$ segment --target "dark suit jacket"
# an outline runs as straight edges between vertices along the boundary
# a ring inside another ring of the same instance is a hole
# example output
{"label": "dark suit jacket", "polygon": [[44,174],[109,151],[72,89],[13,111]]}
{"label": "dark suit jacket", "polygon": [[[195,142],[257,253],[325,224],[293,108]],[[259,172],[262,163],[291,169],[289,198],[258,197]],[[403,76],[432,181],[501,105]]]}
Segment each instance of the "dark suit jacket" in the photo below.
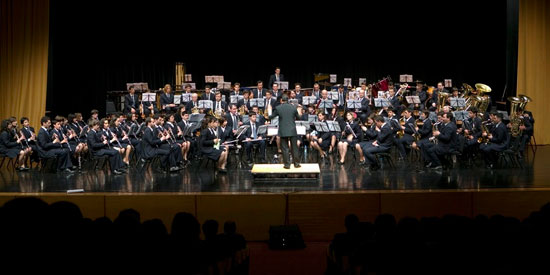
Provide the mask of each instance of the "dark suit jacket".
{"label": "dark suit jacket", "polygon": [[136,110],[137,113],[139,110],[139,96],[134,93],[133,98],[134,98],[132,101],[132,95],[130,94],[126,94],[124,97],[124,113],[128,113],[132,110],[130,109],[133,108]]}
{"label": "dark suit jacket", "polygon": [[[250,121],[246,124],[250,126],[246,131],[244,137],[241,138],[245,139],[243,138],[249,138],[253,139],[252,134],[252,125]],[[257,120],[255,124],[256,133],[258,133],[258,127],[261,125]],[[262,136],[262,138],[265,138],[265,134],[259,135],[261,134],[257,134],[257,137]]]}
{"label": "dark suit jacket", "polygon": [[489,141],[493,144],[500,145],[505,145],[505,144],[507,140],[508,131],[504,123],[502,122],[501,122],[491,129],[492,139]]}
{"label": "dark suit jacket", "polygon": [[[272,85],[277,81],[276,76],[274,73],[272,76],[271,74],[268,84],[268,88],[272,88]],[[284,76],[283,74],[279,74],[279,81],[286,81],[284,80]]]}
{"label": "dark suit jacket", "polygon": [[[269,100],[272,107],[272,109],[277,107],[278,103],[277,105],[277,100],[273,97],[271,97],[270,100]],[[265,99],[264,100],[264,107],[260,108],[262,109],[266,109],[267,111],[267,102],[268,102],[267,98]]]}
{"label": "dark suit jacket", "polygon": [[[225,115],[225,118],[227,122],[227,127],[233,130],[233,121],[232,114],[230,112]],[[241,119],[239,115],[237,113],[236,115],[237,127],[234,128],[237,129],[238,129],[238,122],[242,120]]]}
{"label": "dark suit jacket", "polygon": [[38,143],[40,148],[47,151],[47,150],[54,149],[62,148],[62,144],[58,143],[53,143],[49,132],[45,130],[41,127],[38,134]]}
{"label": "dark suit jacket", "polygon": [[[221,102],[221,106],[224,111],[225,111],[229,110],[227,108],[227,102],[226,102],[222,100]],[[215,101],[213,102],[214,106],[213,104],[213,109],[211,110],[215,111],[216,109],[217,101]]]}
{"label": "dark suit jacket", "polygon": [[283,103],[274,108],[272,114],[269,118],[272,119],[278,116],[280,121],[278,121],[279,125],[278,135],[281,137],[286,137],[297,136],[295,120],[299,120],[300,118],[296,107],[292,105],[287,103]]}
{"label": "dark suit jacket", "polygon": [[143,135],[142,143],[142,153],[144,158],[151,158],[155,156],[155,149],[156,149],[163,143],[155,132],[156,132],[153,125],[153,129],[149,128],[150,127],[145,127],[145,131]]}
{"label": "dark suit jacket", "polygon": [[[237,104],[237,108],[239,108],[243,105],[245,104],[244,99],[240,99],[242,100],[239,100]],[[246,108],[249,110],[251,110],[250,103],[250,99],[248,99],[246,103]]]}
{"label": "dark suit jacket", "polygon": [[265,87],[264,89],[263,87],[261,91],[259,95],[258,93],[258,89],[256,88],[252,90],[253,99],[254,98],[263,98],[265,95],[266,91]]}
{"label": "dark suit jacket", "polygon": [[218,135],[220,138],[222,143],[226,141],[229,141],[233,139],[233,133],[231,128],[227,126],[226,127],[224,130],[222,127],[218,127]]}
{"label": "dark suit jacket", "polygon": [[208,154],[214,150],[213,145],[214,147],[214,139],[216,139],[216,137],[214,133],[213,135],[209,129],[210,128],[206,128],[202,130],[201,129],[200,138],[200,146],[201,150],[204,154]]}
{"label": "dark suit jacket", "polygon": [[441,135],[437,136],[438,141],[438,145],[442,145],[440,146],[445,147],[451,148],[456,144],[457,136],[456,131],[457,129],[456,124],[452,123],[454,122],[450,122],[445,125],[442,122],[440,125],[440,134]]}
{"label": "dark suit jacket", "polygon": [[[191,114],[193,106],[193,101],[189,101],[188,103],[187,101],[186,108],[186,112],[189,114]],[[198,108],[198,99],[196,103],[196,104]]]}
{"label": "dark suit jacket", "polygon": [[422,126],[418,131],[421,137],[421,139],[425,139],[431,137],[432,135],[432,121],[428,118],[427,118],[423,121],[423,125]]}
{"label": "dark suit jacket", "polygon": [[200,100],[210,100],[215,101],[215,94],[212,92],[211,91],[208,95],[205,93],[202,94],[200,98]]}
{"label": "dark suit jacket", "polygon": [[2,131],[0,134],[0,152],[4,152],[9,149],[17,149],[21,148],[21,144],[16,142],[14,138],[13,139],[11,134],[7,131]]}
{"label": "dark suit jacket", "polygon": [[171,94],[163,93],[162,93],[160,97],[160,103],[161,109],[165,109],[164,106],[168,104],[173,104],[174,102],[174,94],[170,93]]}
{"label": "dark suit jacket", "polygon": [[382,126],[382,127],[380,131],[377,136],[377,142],[380,147],[384,149],[388,149],[391,148],[391,147],[394,142],[393,131],[391,127],[390,126],[389,121]]}
{"label": "dark suit jacket", "polygon": [[95,130],[90,130],[87,137],[87,143],[92,153],[95,153],[102,149],[107,149],[108,145],[103,143],[101,130],[98,130],[98,132],[93,131]]}

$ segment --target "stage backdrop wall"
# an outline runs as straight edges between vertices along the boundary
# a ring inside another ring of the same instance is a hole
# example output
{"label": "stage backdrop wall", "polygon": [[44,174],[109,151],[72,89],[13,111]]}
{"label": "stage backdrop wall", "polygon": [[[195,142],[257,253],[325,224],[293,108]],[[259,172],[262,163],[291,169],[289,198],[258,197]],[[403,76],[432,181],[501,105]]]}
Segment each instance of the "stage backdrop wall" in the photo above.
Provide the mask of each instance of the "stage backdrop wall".
{"label": "stage backdrop wall", "polygon": [[34,1],[30,0],[1,0],[0,17],[1,22],[0,41],[0,118],[4,119],[14,115],[18,120],[23,116],[28,116],[35,129],[39,126],[39,120],[45,114],[47,79],[49,28],[49,0]]}
{"label": "stage backdrop wall", "polygon": [[537,144],[550,144],[550,131],[544,129],[550,122],[550,118],[547,114],[550,100],[549,92],[550,78],[550,3],[544,0],[520,0],[518,55],[518,76],[517,93],[527,95],[534,100],[527,105],[526,109],[532,111],[536,122],[534,131]]}

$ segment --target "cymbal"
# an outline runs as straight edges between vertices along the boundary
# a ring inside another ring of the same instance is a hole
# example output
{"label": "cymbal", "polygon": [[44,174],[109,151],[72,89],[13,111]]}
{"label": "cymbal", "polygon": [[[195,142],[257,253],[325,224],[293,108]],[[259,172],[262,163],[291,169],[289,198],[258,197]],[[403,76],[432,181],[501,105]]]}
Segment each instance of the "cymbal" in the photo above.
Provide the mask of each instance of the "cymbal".
{"label": "cymbal", "polygon": [[490,93],[492,90],[489,86],[484,84],[478,83],[475,84],[476,89],[484,93]]}

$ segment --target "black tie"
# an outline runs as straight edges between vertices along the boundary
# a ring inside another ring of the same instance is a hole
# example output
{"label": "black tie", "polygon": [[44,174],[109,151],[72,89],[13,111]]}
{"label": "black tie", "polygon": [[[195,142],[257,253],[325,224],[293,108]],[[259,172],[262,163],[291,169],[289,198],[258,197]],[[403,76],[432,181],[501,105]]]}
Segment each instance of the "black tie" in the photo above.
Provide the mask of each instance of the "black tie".
{"label": "black tie", "polygon": [[233,124],[233,130],[236,130],[237,128],[237,123],[235,115],[232,114]]}

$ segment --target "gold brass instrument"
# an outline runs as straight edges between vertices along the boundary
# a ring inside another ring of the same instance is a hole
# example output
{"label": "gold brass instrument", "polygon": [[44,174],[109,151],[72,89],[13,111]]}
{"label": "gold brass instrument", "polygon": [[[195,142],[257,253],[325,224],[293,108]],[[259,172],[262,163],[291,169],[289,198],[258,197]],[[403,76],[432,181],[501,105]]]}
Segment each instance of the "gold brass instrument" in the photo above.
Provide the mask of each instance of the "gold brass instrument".
{"label": "gold brass instrument", "polygon": [[479,102],[478,108],[480,113],[485,113],[487,110],[490,100],[489,96],[484,93],[489,93],[493,90],[487,85],[479,83],[478,83],[476,84],[475,85],[477,92],[478,90],[478,95],[481,99],[480,104]]}
{"label": "gold brass instrument", "polygon": [[[432,135],[433,133],[434,132],[440,130],[437,128],[440,123],[441,122],[437,122],[432,125]],[[436,144],[438,143],[438,141],[437,137],[433,136],[428,139],[433,143]]]}
{"label": "gold brass instrument", "polygon": [[449,99],[450,94],[445,92],[439,92],[438,94],[437,111],[442,111],[443,107],[447,101],[448,97]]}
{"label": "gold brass instrument", "polygon": [[[397,132],[397,136],[398,138],[402,138],[404,135],[404,129],[400,128]],[[403,117],[402,116],[399,120],[399,124],[401,127],[405,126],[405,118]]]}
{"label": "gold brass instrument", "polygon": [[430,106],[427,105],[433,97],[433,92],[435,88],[434,86],[429,86],[426,92],[427,94],[427,98],[425,102],[425,109],[429,109]]}
{"label": "gold brass instrument", "polygon": [[246,108],[245,104],[244,104],[240,106],[238,112],[240,116],[242,116],[246,114],[245,108]]}
{"label": "gold brass instrument", "polygon": [[414,141],[419,141],[421,137],[420,133],[415,129],[419,126],[418,125],[419,122],[418,121],[420,120],[420,123],[423,123],[420,119],[414,119],[413,121],[414,135],[413,133]]}
{"label": "gold brass instrument", "polygon": [[522,117],[517,114],[517,111],[519,107],[522,103],[522,99],[518,97],[515,97],[511,96],[506,99],[510,102],[511,106],[510,116],[510,127],[511,125],[510,132],[512,137],[516,137],[521,136],[522,132],[521,128],[519,127],[523,124],[523,120]]}
{"label": "gold brass instrument", "polygon": [[198,107],[194,107],[191,109],[191,113],[194,114],[199,114],[199,108]]}
{"label": "gold brass instrument", "polygon": [[522,101],[519,106],[522,110],[525,110],[525,108],[527,104],[528,103],[532,101],[533,100],[529,97],[525,95],[521,94],[517,96],[522,100]]}
{"label": "gold brass instrument", "polygon": [[488,130],[486,126],[486,124],[491,123],[490,121],[485,121],[481,123],[482,134],[483,132],[487,133],[487,136],[484,137],[483,135],[478,138],[477,142],[481,144],[482,143],[486,144],[489,143],[489,140],[488,136],[489,134]]}
{"label": "gold brass instrument", "polygon": [[217,109],[214,113],[214,117],[218,119],[220,119],[223,115],[223,110],[221,109]]}

